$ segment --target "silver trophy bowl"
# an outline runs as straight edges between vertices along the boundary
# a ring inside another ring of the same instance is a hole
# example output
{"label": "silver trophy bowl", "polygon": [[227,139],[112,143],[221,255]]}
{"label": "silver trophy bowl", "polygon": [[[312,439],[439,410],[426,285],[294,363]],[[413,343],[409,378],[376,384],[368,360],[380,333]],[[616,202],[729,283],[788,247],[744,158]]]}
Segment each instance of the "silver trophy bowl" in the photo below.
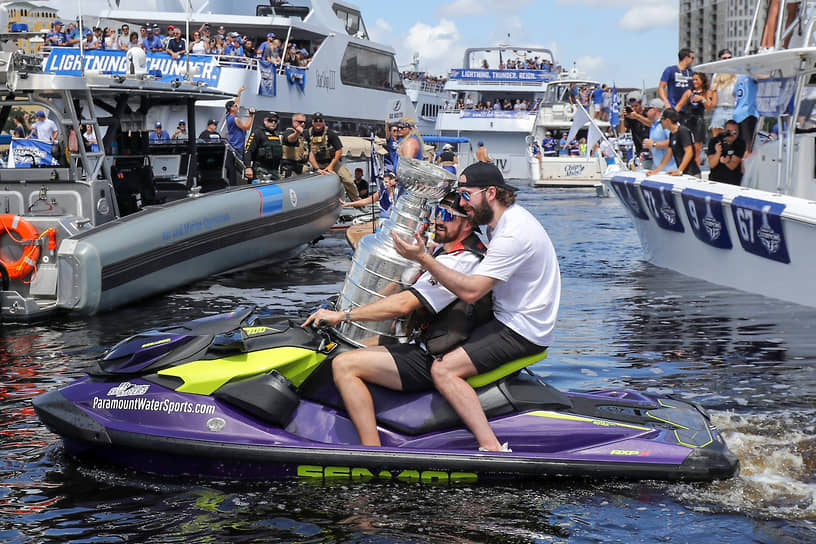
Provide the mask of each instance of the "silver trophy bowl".
{"label": "silver trophy bowl", "polygon": [[[400,156],[397,169],[397,177],[402,190],[392,207],[389,216],[378,231],[362,238],[359,243],[337,304],[340,310],[352,309],[375,301],[403,290],[413,284],[421,272],[418,264],[399,255],[394,248],[392,233],[396,233],[404,239],[413,239],[416,232],[424,235],[428,225],[429,204],[434,204],[447,194],[456,178],[451,172],[425,161]],[[409,331],[405,325],[409,315],[391,320],[378,322],[344,322],[335,327],[335,332],[346,341],[358,347],[403,342],[407,342]]]}

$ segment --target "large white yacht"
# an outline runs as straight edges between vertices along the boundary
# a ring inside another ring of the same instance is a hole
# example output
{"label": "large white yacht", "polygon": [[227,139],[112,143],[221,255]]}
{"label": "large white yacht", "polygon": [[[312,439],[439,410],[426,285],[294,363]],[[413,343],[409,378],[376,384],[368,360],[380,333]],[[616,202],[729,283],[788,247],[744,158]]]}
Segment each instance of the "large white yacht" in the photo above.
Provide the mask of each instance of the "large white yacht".
{"label": "large white yacht", "polygon": [[[158,25],[164,34],[169,24],[180,27],[186,36],[208,23],[214,36],[221,25],[227,31],[265,40],[268,33],[274,33],[286,49],[290,43],[309,52],[309,65],[302,67],[264,63],[257,60],[230,56],[194,55],[174,60],[166,53],[148,53],[146,69],[164,79],[186,79],[188,72],[194,80],[234,95],[245,85],[240,102],[244,116],[247,108],[280,113],[282,127],[288,127],[291,114],[322,112],[332,128],[344,135],[366,136],[380,131],[385,119],[393,121],[407,115],[413,117],[414,112],[403,86],[392,48],[371,41],[358,7],[341,0],[246,1],[238,0],[210,0],[194,3],[191,11],[186,0],[121,0],[113,7],[85,17],[85,26],[117,26],[126,21],[132,30],[138,30],[141,24]],[[124,51],[108,50],[84,50],[86,72],[126,72],[129,67]],[[75,73],[81,64],[79,49],[53,48],[46,62],[45,70],[59,74]],[[195,114],[195,130],[203,130],[208,119],[222,120],[225,114],[222,101],[196,105]],[[173,127],[189,114],[182,103],[176,109],[166,108],[163,119],[155,119]]]}
{"label": "large white yacht", "polygon": [[[532,133],[538,111],[536,105],[544,97],[548,82],[558,79],[558,69],[551,50],[540,48],[522,48],[504,45],[494,47],[470,48],[465,50],[462,68],[452,69],[444,89],[455,94],[458,101],[449,109],[439,112],[436,123],[436,130],[442,137],[464,137],[470,140],[473,149],[482,141],[491,159],[502,171],[507,179],[529,179],[530,173],[526,138]],[[497,100],[500,104],[506,100],[513,105],[524,104],[528,109],[494,109]],[[545,62],[550,69],[526,69],[527,61]],[[523,64],[525,68],[515,68]]]}

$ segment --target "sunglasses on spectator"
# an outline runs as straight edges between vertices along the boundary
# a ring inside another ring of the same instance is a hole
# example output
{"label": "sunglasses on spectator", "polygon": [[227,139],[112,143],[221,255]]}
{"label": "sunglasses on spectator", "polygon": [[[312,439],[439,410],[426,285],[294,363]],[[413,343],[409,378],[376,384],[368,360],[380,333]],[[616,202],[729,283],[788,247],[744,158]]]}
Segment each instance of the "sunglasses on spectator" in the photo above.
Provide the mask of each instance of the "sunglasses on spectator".
{"label": "sunglasses on spectator", "polygon": [[293,120],[293,123],[304,124],[306,123],[306,120]]}
{"label": "sunglasses on spectator", "polygon": [[460,197],[464,199],[465,201],[470,202],[472,198],[473,195],[486,191],[489,187],[486,187],[482,189],[474,192],[475,193],[470,193],[462,191],[460,191]]}
{"label": "sunglasses on spectator", "polygon": [[720,57],[720,60],[724,60],[731,59],[732,57],[731,55],[725,56],[725,55]]}
{"label": "sunglasses on spectator", "polygon": [[467,215],[437,205],[436,210],[436,217],[444,222],[449,222],[453,221],[455,217],[467,217]]}

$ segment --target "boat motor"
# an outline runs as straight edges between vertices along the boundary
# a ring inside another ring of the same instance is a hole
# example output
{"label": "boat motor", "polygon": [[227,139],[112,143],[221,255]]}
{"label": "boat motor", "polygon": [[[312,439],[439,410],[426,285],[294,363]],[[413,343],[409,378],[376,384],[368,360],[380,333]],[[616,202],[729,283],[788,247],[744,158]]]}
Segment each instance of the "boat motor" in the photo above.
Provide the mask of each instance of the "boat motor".
{"label": "boat motor", "polygon": [[[446,195],[456,178],[449,171],[425,161],[400,156],[396,175],[403,190],[379,231],[362,238],[352,259],[352,263],[337,304],[339,311],[350,310],[401,291],[413,284],[420,272],[419,264],[399,256],[393,245],[392,233],[397,233],[400,237],[413,239],[415,233],[424,233],[428,225],[429,210],[428,204],[437,202]],[[384,343],[407,342],[409,332],[405,326],[406,316],[388,321],[358,323],[346,322],[338,324],[335,329],[338,335],[352,344],[361,347],[369,344],[373,337],[381,336]]]}

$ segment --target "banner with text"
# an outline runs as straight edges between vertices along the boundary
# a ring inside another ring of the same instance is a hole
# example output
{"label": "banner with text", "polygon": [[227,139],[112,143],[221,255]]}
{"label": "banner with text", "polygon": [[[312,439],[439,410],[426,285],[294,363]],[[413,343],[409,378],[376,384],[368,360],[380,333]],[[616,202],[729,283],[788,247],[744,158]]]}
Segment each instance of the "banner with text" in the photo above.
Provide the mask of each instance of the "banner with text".
{"label": "banner with text", "polygon": [[452,69],[450,75],[450,79],[467,80],[481,80],[505,82],[546,82],[556,79],[556,74],[547,71],[539,70],[500,70],[478,69]]}
{"label": "banner with text", "polygon": [[[119,50],[86,50],[84,54],[86,71],[95,71],[106,74],[127,74],[129,70],[125,51]],[[52,49],[45,62],[44,71],[61,75],[71,75],[78,76],[82,74],[82,57],[78,48],[63,48],[59,47]],[[181,72],[186,72],[187,60],[184,56],[174,59],[167,53],[161,52],[155,53],[147,52],[147,71],[152,72],[156,71],[160,72],[162,81],[170,81],[186,78]],[[190,55],[189,61],[192,73],[200,72],[192,78],[196,81],[206,82],[210,87],[218,86],[221,69],[215,57],[210,55]]]}

